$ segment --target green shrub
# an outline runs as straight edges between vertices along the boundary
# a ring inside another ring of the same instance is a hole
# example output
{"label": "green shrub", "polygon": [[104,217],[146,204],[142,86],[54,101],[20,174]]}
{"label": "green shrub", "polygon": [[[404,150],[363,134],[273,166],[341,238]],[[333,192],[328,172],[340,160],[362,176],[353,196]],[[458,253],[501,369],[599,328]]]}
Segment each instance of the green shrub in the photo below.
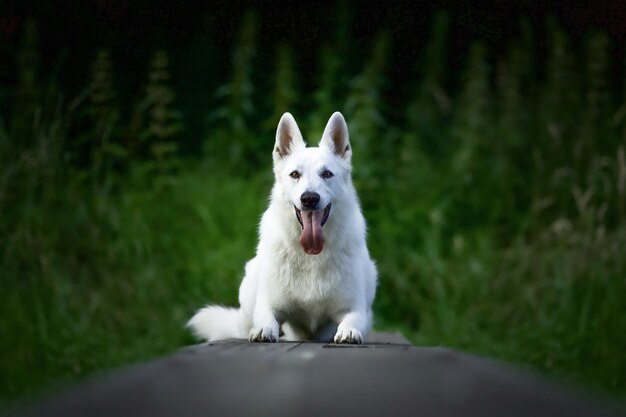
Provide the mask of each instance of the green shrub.
{"label": "green shrub", "polygon": [[[418,62],[414,84],[399,86],[390,74],[394,32],[382,30],[369,45],[356,38],[348,26],[353,11],[342,1],[337,7],[333,47],[321,47],[318,72],[310,75],[285,41],[271,51],[276,65],[255,77],[260,16],[251,11],[244,13],[227,80],[217,80],[216,102],[193,113],[210,115],[205,131],[184,117],[175,85],[187,82],[169,62],[170,51],[158,49],[149,65],[148,79],[130,106],[120,98],[134,95],[118,86],[124,75],[114,61],[115,49],[97,52],[83,92],[64,92],[58,80],[40,72],[36,24],[27,19],[16,57],[16,86],[2,88],[13,106],[3,106],[0,123],[0,329],[1,403],[8,404],[47,387],[78,380],[96,372],[172,351],[193,341],[183,326],[194,310],[208,302],[235,304],[244,262],[254,254],[257,222],[266,205],[272,179],[270,164],[274,128],[282,111],[300,110],[295,116],[314,143],[333,110],[346,114],[354,150],[354,176],[368,224],[369,247],[381,273],[375,308],[378,329],[401,329],[418,345],[445,345],[507,360],[569,380],[624,401],[626,395],[623,312],[626,301],[625,225],[626,181],[624,86],[614,86],[611,39],[599,30],[588,33],[579,52],[554,17],[547,21],[546,66],[535,56],[536,40],[528,21],[522,20],[519,35],[501,55],[479,40],[471,44],[458,75],[450,69],[448,47],[454,17],[442,12],[433,15],[431,36]],[[363,63],[351,47],[372,50]],[[254,91],[273,91],[262,101]],[[191,154],[183,149],[203,149],[203,153]],[[261,111],[270,99],[270,112]]]}

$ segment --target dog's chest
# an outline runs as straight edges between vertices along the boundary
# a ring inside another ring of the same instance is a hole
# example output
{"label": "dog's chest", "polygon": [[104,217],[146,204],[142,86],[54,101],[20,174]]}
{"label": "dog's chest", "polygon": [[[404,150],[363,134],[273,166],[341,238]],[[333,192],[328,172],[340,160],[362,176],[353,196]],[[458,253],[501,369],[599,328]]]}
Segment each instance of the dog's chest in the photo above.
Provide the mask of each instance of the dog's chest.
{"label": "dog's chest", "polygon": [[273,283],[276,286],[272,303],[275,308],[288,313],[309,318],[313,320],[321,320],[330,316],[338,309],[342,308],[343,293],[342,288],[345,283],[346,273],[343,260],[339,257],[328,257],[308,258],[292,260],[283,262]]}

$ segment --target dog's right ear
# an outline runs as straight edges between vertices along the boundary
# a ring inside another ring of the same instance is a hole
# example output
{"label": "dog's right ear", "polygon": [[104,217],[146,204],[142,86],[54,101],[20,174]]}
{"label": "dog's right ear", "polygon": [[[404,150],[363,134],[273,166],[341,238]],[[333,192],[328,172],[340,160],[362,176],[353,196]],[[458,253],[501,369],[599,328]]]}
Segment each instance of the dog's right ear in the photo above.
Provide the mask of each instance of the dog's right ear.
{"label": "dog's right ear", "polygon": [[306,146],[296,121],[289,112],[284,113],[279,122],[276,135],[276,142],[273,153],[274,160],[277,161],[284,158],[292,153],[300,147]]}

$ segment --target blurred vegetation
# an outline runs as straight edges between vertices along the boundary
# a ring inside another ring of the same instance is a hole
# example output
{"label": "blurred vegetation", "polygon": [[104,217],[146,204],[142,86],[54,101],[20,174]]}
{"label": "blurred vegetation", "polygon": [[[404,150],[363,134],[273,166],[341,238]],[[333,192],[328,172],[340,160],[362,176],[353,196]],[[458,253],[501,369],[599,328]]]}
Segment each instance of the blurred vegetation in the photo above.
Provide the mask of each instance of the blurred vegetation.
{"label": "blurred vegetation", "polygon": [[[519,33],[501,57],[479,40],[468,49],[463,70],[454,73],[449,66],[448,46],[453,18],[442,11],[433,15],[431,35],[420,57],[412,86],[398,85],[388,75],[392,33],[380,31],[354,72],[350,72],[348,13],[340,7],[334,45],[320,47],[318,72],[307,81],[289,42],[280,43],[270,56],[272,67],[263,72],[257,54],[258,14],[246,12],[232,51],[229,74],[214,92],[206,91],[206,117],[201,132],[187,130],[190,122],[177,100],[178,79],[165,49],[156,50],[146,66],[145,81],[130,105],[121,105],[119,85],[125,75],[110,48],[95,52],[81,92],[64,91],[58,79],[40,72],[37,24],[26,20],[15,60],[16,84],[0,86],[0,96],[12,100],[0,116],[0,361],[0,401],[7,405],[32,393],[120,365],[172,351],[193,341],[183,326],[195,309],[209,302],[235,305],[244,262],[254,255],[257,222],[266,205],[272,181],[270,165],[275,126],[282,111],[290,110],[315,144],[331,111],[342,110],[349,123],[355,155],[354,175],[369,227],[369,246],[381,274],[375,308],[377,328],[402,330],[418,345],[444,345],[507,360],[574,383],[605,396],[626,402],[626,255],[626,155],[626,105],[622,63],[615,61],[609,36],[592,30],[577,49],[553,17],[546,22],[547,56],[537,60],[534,31],[526,19],[520,22]],[[389,92],[400,88],[408,99],[400,106],[389,103]]]}

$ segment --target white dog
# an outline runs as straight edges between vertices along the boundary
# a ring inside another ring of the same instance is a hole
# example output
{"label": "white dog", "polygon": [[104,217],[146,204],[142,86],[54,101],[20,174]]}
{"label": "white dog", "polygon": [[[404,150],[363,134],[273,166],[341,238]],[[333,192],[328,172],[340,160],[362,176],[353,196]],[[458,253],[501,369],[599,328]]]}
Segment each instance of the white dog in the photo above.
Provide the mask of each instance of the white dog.
{"label": "white dog", "polygon": [[366,246],[366,227],[351,178],[351,150],[347,125],[341,113],[337,112],[330,117],[318,147],[307,147],[292,115],[286,112],[279,121],[273,155],[275,180],[270,203],[261,220],[256,257],[247,263],[239,294],[240,309],[208,306],[198,311],[188,324],[197,337],[211,341],[230,338],[248,338],[253,342],[277,342],[282,331],[286,340],[313,340],[360,344],[372,325],[372,306],[377,284],[377,271]]}

